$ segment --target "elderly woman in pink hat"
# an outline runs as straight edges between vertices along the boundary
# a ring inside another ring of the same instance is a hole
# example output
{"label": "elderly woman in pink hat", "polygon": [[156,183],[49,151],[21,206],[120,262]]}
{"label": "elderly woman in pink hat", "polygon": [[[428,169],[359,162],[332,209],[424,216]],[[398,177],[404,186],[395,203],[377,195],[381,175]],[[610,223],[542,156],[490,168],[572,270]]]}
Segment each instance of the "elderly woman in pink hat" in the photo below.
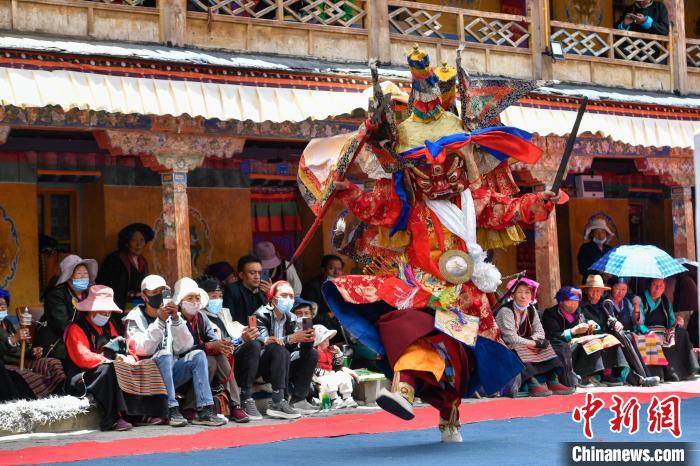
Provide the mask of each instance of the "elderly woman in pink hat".
{"label": "elderly woman in pink hat", "polygon": [[562,371],[562,364],[546,337],[535,305],[537,290],[539,286],[537,282],[528,278],[512,279],[507,285],[511,299],[503,306],[495,312],[495,319],[501,331],[503,342],[517,354],[524,366],[519,382],[519,390],[513,396],[533,396],[538,397],[556,394],[572,394],[576,389],[563,385],[559,380],[559,375]]}
{"label": "elderly woman in pink hat", "polygon": [[[66,363],[67,375],[70,382],[69,391],[80,396],[90,393],[95,399],[102,412],[100,429],[122,431],[131,429],[132,425],[123,416],[165,417],[166,396],[143,396],[124,391],[118,380],[125,381],[125,376],[118,376],[115,366],[116,360],[135,364],[134,356],[128,355],[125,340],[120,336],[110,319],[112,313],[121,314],[122,310],[115,304],[113,290],[107,286],[95,285],[90,288],[87,298],[76,305],[79,315],[66,329],[65,342],[68,357]],[[166,393],[163,385],[162,392]]]}
{"label": "elderly woman in pink hat", "polygon": [[40,326],[37,333],[36,345],[45,348],[45,355],[62,360],[66,359],[66,352],[63,340],[64,331],[69,324],[74,321],[76,314],[76,304],[88,297],[88,288],[95,283],[98,272],[98,263],[93,259],[83,259],[76,255],[68,255],[60,262],[60,271],[54,286],[47,291],[44,296],[44,313],[40,321],[46,324]]}

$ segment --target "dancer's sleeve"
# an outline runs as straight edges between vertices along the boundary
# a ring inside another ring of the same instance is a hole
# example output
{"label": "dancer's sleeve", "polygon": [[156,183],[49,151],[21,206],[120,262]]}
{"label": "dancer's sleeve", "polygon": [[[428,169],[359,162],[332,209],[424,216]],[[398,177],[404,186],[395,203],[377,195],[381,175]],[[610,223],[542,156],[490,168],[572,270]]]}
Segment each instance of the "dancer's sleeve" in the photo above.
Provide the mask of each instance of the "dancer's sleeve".
{"label": "dancer's sleeve", "polygon": [[363,192],[360,188],[353,184],[346,190],[339,192],[338,197],[351,212],[361,220],[366,223],[374,225],[390,227],[394,225],[397,221],[401,212],[402,204],[398,196],[395,194],[391,180],[379,180],[371,192]]}
{"label": "dancer's sleeve", "polygon": [[480,188],[473,191],[473,195],[477,216],[477,222],[478,226],[495,230],[501,230],[521,222],[530,224],[546,220],[555,205],[550,201],[545,201],[539,194],[526,194],[519,197],[512,197],[495,192],[490,189]]}

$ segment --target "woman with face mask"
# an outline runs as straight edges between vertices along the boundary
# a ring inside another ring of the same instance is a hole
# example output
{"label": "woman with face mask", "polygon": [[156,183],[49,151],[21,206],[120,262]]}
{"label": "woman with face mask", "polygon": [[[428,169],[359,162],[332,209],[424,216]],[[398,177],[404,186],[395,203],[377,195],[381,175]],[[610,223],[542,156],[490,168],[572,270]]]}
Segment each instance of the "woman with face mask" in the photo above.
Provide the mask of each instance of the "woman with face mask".
{"label": "woman with face mask", "polygon": [[[75,306],[79,312],[77,319],[67,327],[65,339],[67,354],[66,369],[69,383],[69,392],[77,396],[83,396],[88,392],[94,397],[102,412],[100,424],[101,431],[110,430],[125,431],[133,427],[123,416],[165,417],[166,405],[165,388],[162,383],[153,382],[154,387],[161,386],[163,395],[145,396],[122,391],[119,381],[126,381],[128,376],[116,374],[117,363],[137,364],[135,358],[131,355],[124,354],[126,346],[124,339],[124,348],[114,348],[120,343],[119,334],[110,320],[112,314],[121,314],[122,310],[114,303],[112,288],[99,285],[90,287],[88,297]],[[137,383],[138,388],[143,391],[147,383]]]}
{"label": "woman with face mask", "polygon": [[582,283],[584,283],[587,276],[590,274],[589,269],[593,264],[605,254],[613,248],[608,244],[614,235],[604,218],[597,218],[590,222],[585,231],[584,238],[587,242],[583,243],[578,252],[577,259],[579,272],[582,277]]}
{"label": "woman with face mask", "polygon": [[87,297],[89,287],[95,283],[99,264],[93,259],[82,259],[76,255],[69,255],[63,259],[60,265],[60,272],[55,285],[44,294],[44,313],[41,319],[42,323],[37,332],[36,345],[44,348],[46,356],[54,357],[63,360],[67,357],[63,339],[63,335],[66,328],[76,318],[76,305]]}
{"label": "woman with face mask", "polygon": [[[22,386],[26,386],[31,392],[31,398],[40,398],[59,390],[66,378],[61,361],[54,358],[42,358],[44,349],[38,346],[32,346],[29,336],[29,329],[25,328],[17,329],[8,318],[8,310],[10,302],[10,293],[0,287],[0,361],[5,364],[6,369],[18,375],[23,381]],[[19,368],[22,348],[21,341],[26,341],[25,354],[25,362],[23,370]]]}

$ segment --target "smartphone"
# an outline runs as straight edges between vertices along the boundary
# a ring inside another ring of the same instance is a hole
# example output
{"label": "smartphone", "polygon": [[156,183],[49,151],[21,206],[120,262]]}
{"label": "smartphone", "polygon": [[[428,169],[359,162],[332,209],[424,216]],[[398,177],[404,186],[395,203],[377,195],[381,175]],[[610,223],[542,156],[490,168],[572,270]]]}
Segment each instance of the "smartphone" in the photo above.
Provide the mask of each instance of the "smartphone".
{"label": "smartphone", "polygon": [[267,270],[263,270],[261,274],[261,280],[264,281],[269,281],[270,279],[270,275],[268,271]]}
{"label": "smartphone", "polygon": [[257,328],[257,320],[256,316],[253,315],[248,317],[248,327],[251,328]]}
{"label": "smartphone", "polygon": [[169,289],[164,289],[162,294],[163,296],[163,302],[162,306],[167,306],[171,301],[172,303],[172,294]]}
{"label": "smartphone", "polygon": [[302,319],[302,330],[309,330],[313,329],[313,319],[309,317],[305,317],[303,318]]}

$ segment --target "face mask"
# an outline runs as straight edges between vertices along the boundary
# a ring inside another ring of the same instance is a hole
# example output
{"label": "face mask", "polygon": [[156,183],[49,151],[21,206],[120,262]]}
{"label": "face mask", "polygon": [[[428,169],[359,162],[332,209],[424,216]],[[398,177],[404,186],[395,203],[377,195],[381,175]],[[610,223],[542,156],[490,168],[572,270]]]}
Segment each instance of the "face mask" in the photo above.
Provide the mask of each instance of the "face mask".
{"label": "face mask", "polygon": [[593,238],[593,242],[598,245],[602,245],[606,243],[608,238],[602,239]]}
{"label": "face mask", "polygon": [[4,320],[7,316],[8,315],[8,311],[0,311],[0,320]]}
{"label": "face mask", "polygon": [[92,317],[92,319],[94,324],[100,327],[106,325],[109,320],[109,318],[111,317],[98,314],[97,314]]}
{"label": "face mask", "polygon": [[294,299],[292,298],[279,298],[278,297],[276,306],[278,310],[282,312],[282,313],[286,313],[290,311],[293,307],[294,303]]}
{"label": "face mask", "polygon": [[200,307],[198,303],[189,302],[183,301],[181,305],[183,312],[189,316],[194,316],[198,311]]}
{"label": "face mask", "polygon": [[84,291],[88,289],[89,285],[89,278],[83,278],[79,279],[72,279],[72,287],[77,291]]}
{"label": "face mask", "polygon": [[208,309],[211,313],[216,314],[220,313],[222,309],[223,301],[223,299],[211,299],[208,304]]}
{"label": "face mask", "polygon": [[160,293],[152,296],[147,296],[147,302],[149,306],[156,309],[160,308],[163,303],[163,295],[164,294]]}

